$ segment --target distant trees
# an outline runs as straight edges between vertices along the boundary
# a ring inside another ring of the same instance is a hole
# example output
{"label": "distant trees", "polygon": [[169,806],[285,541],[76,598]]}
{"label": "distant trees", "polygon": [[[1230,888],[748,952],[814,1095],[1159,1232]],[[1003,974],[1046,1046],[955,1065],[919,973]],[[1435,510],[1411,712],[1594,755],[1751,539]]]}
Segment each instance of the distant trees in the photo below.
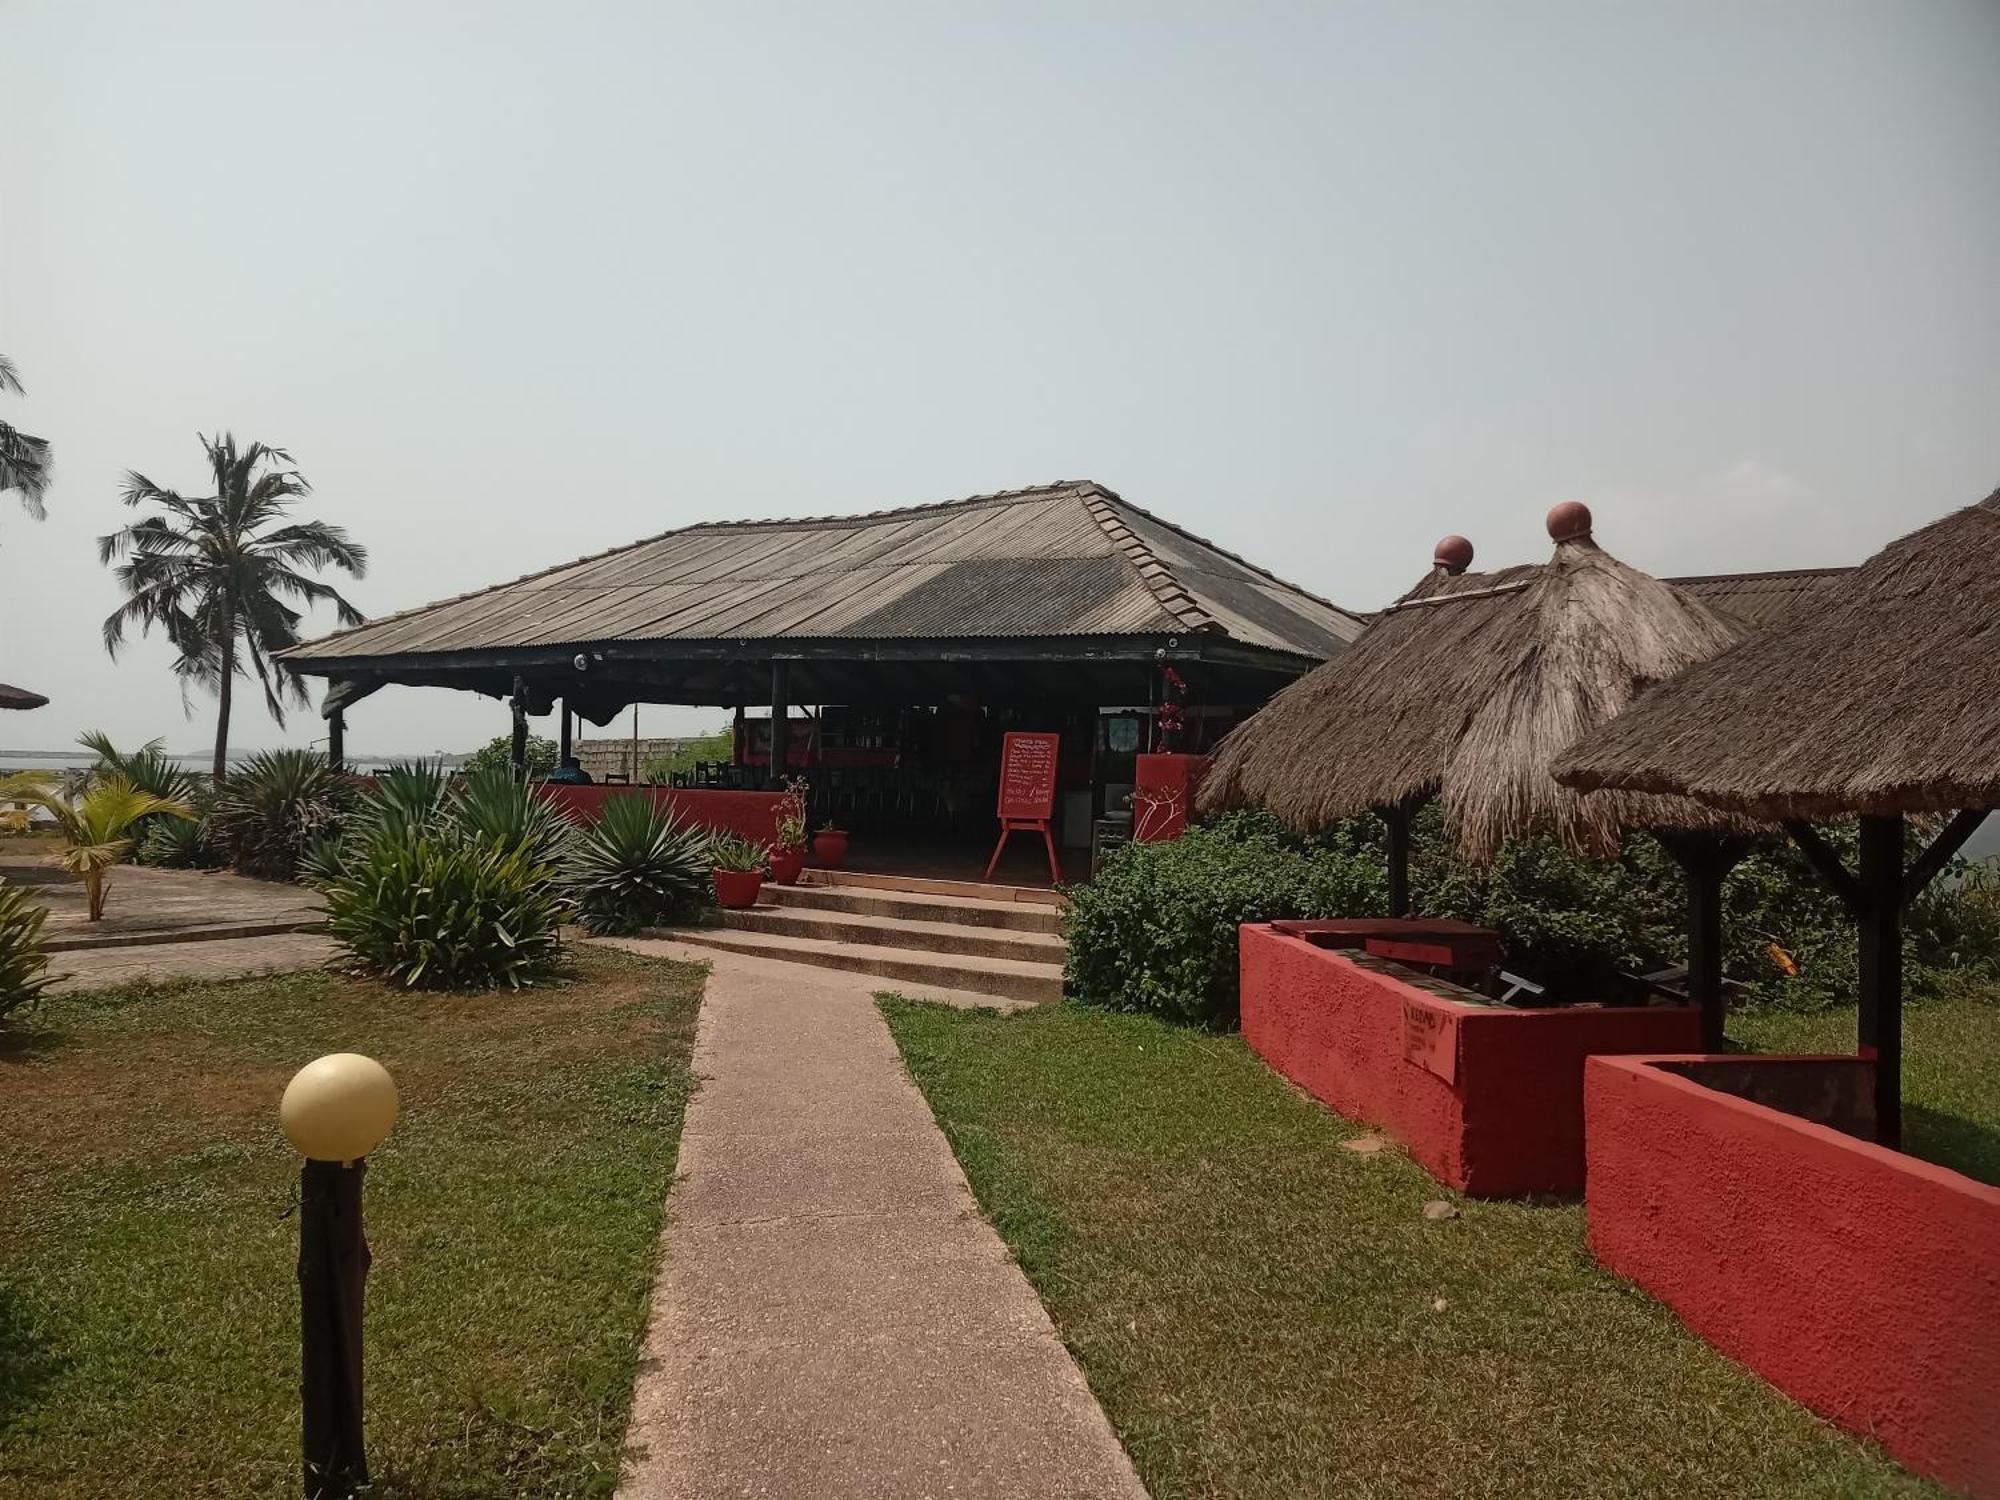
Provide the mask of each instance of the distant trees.
{"label": "distant trees", "polygon": [[121,499],[128,508],[157,507],[157,512],[98,540],[101,563],[123,560],[113,572],[127,599],[102,625],[105,648],[114,658],[133,624],[145,635],[157,624],[178,653],[173,669],[184,680],[215,689],[219,702],[212,770],[216,782],[224,778],[234,679],[254,674],[273,718],[283,724],[286,698],[303,707],[308,701],[302,679],[274,655],[297,642],[304,609],[321,602],[333,604],[342,625],[362,624],[363,616],[332,587],[310,574],[338,567],[357,579],[365,574],[366,552],[340,528],[321,521],[289,521],[292,503],[311,491],[288,451],[253,442],[242,446],[227,433],[214,439],[202,438],[215,493],[189,498],[129,470]]}
{"label": "distant trees", "polygon": [[[46,440],[26,434],[4,420],[0,420],[0,493],[14,491],[31,517],[39,520],[45,515],[44,498],[52,476],[50,444]],[[6,356],[0,354],[0,393],[20,395],[25,392],[15,366]]]}

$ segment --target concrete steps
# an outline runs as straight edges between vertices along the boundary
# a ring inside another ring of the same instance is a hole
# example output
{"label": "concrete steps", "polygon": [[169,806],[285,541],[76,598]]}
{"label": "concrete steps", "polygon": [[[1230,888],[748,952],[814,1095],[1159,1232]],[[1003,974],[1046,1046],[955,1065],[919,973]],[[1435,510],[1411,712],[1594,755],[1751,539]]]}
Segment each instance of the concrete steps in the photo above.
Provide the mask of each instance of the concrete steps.
{"label": "concrete steps", "polygon": [[723,913],[723,926],[676,930],[677,939],[696,946],[868,974],[882,980],[885,988],[945,988],[1038,1002],[1061,999],[1065,945],[1060,934],[1060,908],[1046,900],[1016,899],[1015,888],[916,879],[899,885],[890,876],[786,886],[766,884],[757,907]]}
{"label": "concrete steps", "polygon": [[1063,992],[1061,963],[1026,962],[1014,959],[924,952],[908,948],[815,939],[733,926],[677,929],[672,934],[677,941],[690,945],[785,961],[863,973],[882,979],[885,990],[908,986],[919,996],[926,985],[1039,1002],[1058,1000]]}

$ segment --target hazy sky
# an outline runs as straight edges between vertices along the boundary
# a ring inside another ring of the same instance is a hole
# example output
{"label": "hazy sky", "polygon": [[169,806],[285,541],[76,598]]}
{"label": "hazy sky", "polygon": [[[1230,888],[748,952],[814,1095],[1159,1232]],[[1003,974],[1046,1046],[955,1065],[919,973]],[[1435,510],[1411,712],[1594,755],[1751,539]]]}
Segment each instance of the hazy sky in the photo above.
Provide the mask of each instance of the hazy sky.
{"label": "hazy sky", "polygon": [[[1418,576],[1439,533],[1469,533],[1484,565],[1542,557],[1548,504],[1586,498],[1612,551],[1661,574],[1846,562],[2000,482],[2000,2],[1181,5],[879,5],[0,3],[0,340],[30,387],[6,416],[54,442],[58,475],[45,524],[0,498],[0,678],[47,691],[51,707],[0,721],[0,747],[57,747],[88,726],[198,748],[212,731],[207,697],[186,722],[160,641],[107,661],[97,626],[119,599],[90,542],[119,523],[124,468],[193,490],[204,478],[195,433],[221,428],[291,448],[316,488],[309,511],[347,526],[375,555],[351,596],[369,613],[396,610],[699,519],[838,513],[1086,476],[1343,604],[1375,607]],[[506,728],[500,704],[440,690],[400,690],[356,708],[349,743],[358,753],[466,748]],[[277,729],[251,699],[234,740],[246,748],[319,735],[314,714]],[[651,709],[647,733],[721,716]]]}

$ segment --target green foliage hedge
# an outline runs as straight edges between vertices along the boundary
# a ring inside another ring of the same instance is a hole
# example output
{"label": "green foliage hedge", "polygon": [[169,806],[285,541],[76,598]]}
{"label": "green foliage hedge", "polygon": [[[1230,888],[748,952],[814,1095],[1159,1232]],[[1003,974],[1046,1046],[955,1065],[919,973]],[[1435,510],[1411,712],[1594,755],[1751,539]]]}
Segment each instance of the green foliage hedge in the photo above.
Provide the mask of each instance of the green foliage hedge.
{"label": "green foliage hedge", "polygon": [[[485,771],[512,772],[512,735],[508,733],[496,737],[467,757],[459,768],[462,773],[470,775]],[[528,776],[532,780],[545,779],[556,769],[560,748],[553,738],[530,734],[527,738],[525,758]]]}
{"label": "green foliage hedge", "polygon": [[32,1007],[53,978],[47,972],[48,960],[40,934],[47,914],[45,908],[35,903],[23,889],[0,880],[0,1024],[13,1012]]}
{"label": "green foliage hedge", "polygon": [[[1231,1025],[1238,1015],[1236,924],[1278,918],[1382,915],[1386,912],[1385,847],[1379,819],[1348,819],[1315,838],[1297,838],[1264,814],[1251,812],[1210,820],[1171,844],[1132,844],[1112,855],[1094,881],[1069,891],[1067,989],[1086,1002],[1206,1025]],[[1424,915],[1473,921],[1501,932],[1511,969],[1575,997],[1615,993],[1619,972],[1642,973],[1683,963],[1686,955],[1686,894],[1682,873],[1650,837],[1635,833],[1616,860],[1579,859],[1547,839],[1518,841],[1483,872],[1469,869],[1453,855],[1438,808],[1430,806],[1415,820],[1411,866],[1413,908]],[[1725,971],[1746,988],[1737,1003],[1772,1003],[1806,1011],[1852,1002],[1858,981],[1853,920],[1788,844],[1771,843],[1742,861],[1725,886]],[[1911,997],[2000,982],[2000,875],[1960,864],[1912,906],[1908,919],[1905,984]],[[1852,826],[1821,830],[1852,864],[1856,837]]]}

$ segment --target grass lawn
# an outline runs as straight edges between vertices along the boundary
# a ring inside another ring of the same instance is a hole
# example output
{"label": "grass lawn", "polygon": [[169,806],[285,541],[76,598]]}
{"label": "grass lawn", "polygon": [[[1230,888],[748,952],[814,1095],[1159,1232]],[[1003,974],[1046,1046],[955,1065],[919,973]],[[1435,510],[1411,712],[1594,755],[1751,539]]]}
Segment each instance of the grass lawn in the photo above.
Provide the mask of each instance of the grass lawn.
{"label": "grass lawn", "polygon": [[299,1493],[295,1160],[276,1125],[277,1098],[294,1068],[329,1050],[363,1050],[387,1064],[399,1083],[404,1117],[368,1166],[368,1448],[379,1497],[609,1496],[615,1481],[657,1239],[685,1104],[700,971],[587,949],[563,984],[518,994],[415,996],[325,974],[145,987],[53,998],[0,1052],[0,1497],[289,1497]]}
{"label": "grass lawn", "polygon": [[[1649,1297],[1596,1267],[1584,1249],[1581,1207],[1459,1201],[1393,1148],[1363,1155],[1341,1145],[1367,1134],[1279,1080],[1235,1037],[1206,1036],[1141,1018],[1056,1006],[1007,1017],[885,998],[884,1014],[985,1210],[1020,1259],[1157,1500],[1181,1497],[1875,1496],[1937,1493],[1710,1350]],[[1458,1217],[1425,1218],[1426,1203],[1449,1198]]]}
{"label": "grass lawn", "polygon": [[[1915,1154],[1991,1184],[2000,1184],[2000,996],[1915,1002],[1904,1010],[1904,1072],[1906,1148]],[[1851,1054],[1856,1048],[1857,1012],[1850,1007],[1808,1016],[1763,1007],[1736,1012],[1729,1021],[1730,1036],[1754,1052]]]}

